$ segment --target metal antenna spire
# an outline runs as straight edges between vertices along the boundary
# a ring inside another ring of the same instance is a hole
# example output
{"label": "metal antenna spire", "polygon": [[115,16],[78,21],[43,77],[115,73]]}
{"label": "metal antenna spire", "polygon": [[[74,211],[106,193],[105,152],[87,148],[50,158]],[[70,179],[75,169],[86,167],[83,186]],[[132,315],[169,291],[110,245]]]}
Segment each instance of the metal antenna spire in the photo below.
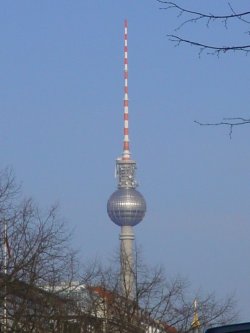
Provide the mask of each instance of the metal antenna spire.
{"label": "metal antenna spire", "polygon": [[199,330],[201,326],[199,319],[198,312],[198,303],[196,299],[194,301],[194,315],[193,320],[191,324],[192,331],[193,330],[199,332]]}
{"label": "metal antenna spire", "polygon": [[129,160],[130,158],[129,137],[129,126],[128,99],[128,38],[127,40],[128,34],[128,24],[126,19],[124,22],[124,133],[123,150],[123,154],[122,159],[125,160]]}

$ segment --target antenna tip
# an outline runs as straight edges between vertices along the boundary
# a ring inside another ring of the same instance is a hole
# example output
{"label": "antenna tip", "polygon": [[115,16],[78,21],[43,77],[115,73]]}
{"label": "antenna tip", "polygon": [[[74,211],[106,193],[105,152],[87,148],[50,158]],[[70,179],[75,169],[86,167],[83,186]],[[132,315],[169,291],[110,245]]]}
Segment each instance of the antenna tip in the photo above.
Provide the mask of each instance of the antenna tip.
{"label": "antenna tip", "polygon": [[128,22],[126,18],[124,21],[124,25],[127,29],[128,25]]}

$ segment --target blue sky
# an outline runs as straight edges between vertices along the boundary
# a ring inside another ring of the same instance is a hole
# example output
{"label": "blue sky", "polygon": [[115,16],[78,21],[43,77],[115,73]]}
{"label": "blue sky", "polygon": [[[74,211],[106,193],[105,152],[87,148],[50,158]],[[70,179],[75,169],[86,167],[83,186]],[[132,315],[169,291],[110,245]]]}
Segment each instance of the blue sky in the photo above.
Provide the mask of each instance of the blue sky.
{"label": "blue sky", "polygon": [[[250,251],[250,188],[249,147],[250,129],[247,125],[235,129],[231,141],[225,128],[206,128],[195,125],[193,121],[219,121],[224,117],[249,116],[249,57],[242,54],[226,54],[219,57],[202,55],[200,59],[194,47],[175,47],[166,37],[180,22],[173,11],[169,12],[159,10],[159,4],[155,0],[134,1],[130,0],[18,1],[2,1],[0,17],[1,53],[0,108],[1,112],[0,133],[1,167],[12,166],[18,179],[23,185],[25,195],[33,197],[44,208],[59,201],[61,214],[74,233],[73,240],[75,247],[79,249],[83,261],[98,257],[104,260],[111,257],[118,247],[119,228],[110,221],[106,213],[106,201],[116,186],[114,175],[115,158],[121,154],[122,147],[123,51],[123,20],[127,17],[129,26],[129,73],[130,133],[132,157],[137,161],[139,188],[147,200],[148,210],[146,218],[136,229],[137,244],[142,247],[145,260],[151,265],[162,264],[170,277],[179,274],[188,278],[195,290],[200,288],[208,292],[213,291],[220,297],[235,293],[242,320],[249,320],[249,275],[248,255]],[[186,35],[204,41],[210,40],[239,42],[248,40],[245,33],[248,27],[239,22],[229,24],[228,30],[216,23],[208,29],[203,25],[190,25],[185,28]],[[200,7],[193,0],[188,3],[195,9],[222,12],[228,10],[227,1],[205,1]],[[248,1],[231,1],[236,9],[249,9]]]}

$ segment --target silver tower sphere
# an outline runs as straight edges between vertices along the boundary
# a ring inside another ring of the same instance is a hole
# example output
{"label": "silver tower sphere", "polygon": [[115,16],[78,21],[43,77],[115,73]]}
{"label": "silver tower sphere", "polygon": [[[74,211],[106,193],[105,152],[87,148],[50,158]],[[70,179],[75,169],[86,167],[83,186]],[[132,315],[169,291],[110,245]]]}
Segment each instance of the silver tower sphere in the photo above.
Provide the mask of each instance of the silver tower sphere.
{"label": "silver tower sphere", "polygon": [[118,189],[110,197],[107,204],[107,211],[110,218],[113,222],[119,226],[134,226],[141,222],[146,212],[146,203],[144,198],[140,192],[135,189],[137,185],[135,178],[136,162],[132,160],[123,160],[118,158],[116,162],[116,172],[118,179]]}
{"label": "silver tower sphere", "polygon": [[120,188],[112,194],[108,201],[107,206],[107,211],[110,218],[113,222],[119,226],[134,226],[141,222],[145,214],[146,210],[146,204],[145,200],[141,194],[141,193],[136,190],[132,188]]}

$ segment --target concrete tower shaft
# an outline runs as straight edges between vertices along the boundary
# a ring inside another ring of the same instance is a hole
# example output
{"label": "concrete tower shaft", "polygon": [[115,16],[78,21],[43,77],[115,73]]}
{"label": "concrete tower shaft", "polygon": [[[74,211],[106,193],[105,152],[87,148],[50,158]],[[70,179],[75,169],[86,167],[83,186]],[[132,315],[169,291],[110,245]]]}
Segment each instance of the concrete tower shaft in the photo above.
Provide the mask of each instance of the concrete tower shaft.
{"label": "concrete tower shaft", "polygon": [[120,250],[121,272],[121,277],[122,281],[121,281],[123,292],[126,298],[132,298],[135,294],[135,269],[134,264],[133,247],[134,235],[133,228],[130,226],[122,226],[121,228],[120,239],[121,243],[120,244]]}

